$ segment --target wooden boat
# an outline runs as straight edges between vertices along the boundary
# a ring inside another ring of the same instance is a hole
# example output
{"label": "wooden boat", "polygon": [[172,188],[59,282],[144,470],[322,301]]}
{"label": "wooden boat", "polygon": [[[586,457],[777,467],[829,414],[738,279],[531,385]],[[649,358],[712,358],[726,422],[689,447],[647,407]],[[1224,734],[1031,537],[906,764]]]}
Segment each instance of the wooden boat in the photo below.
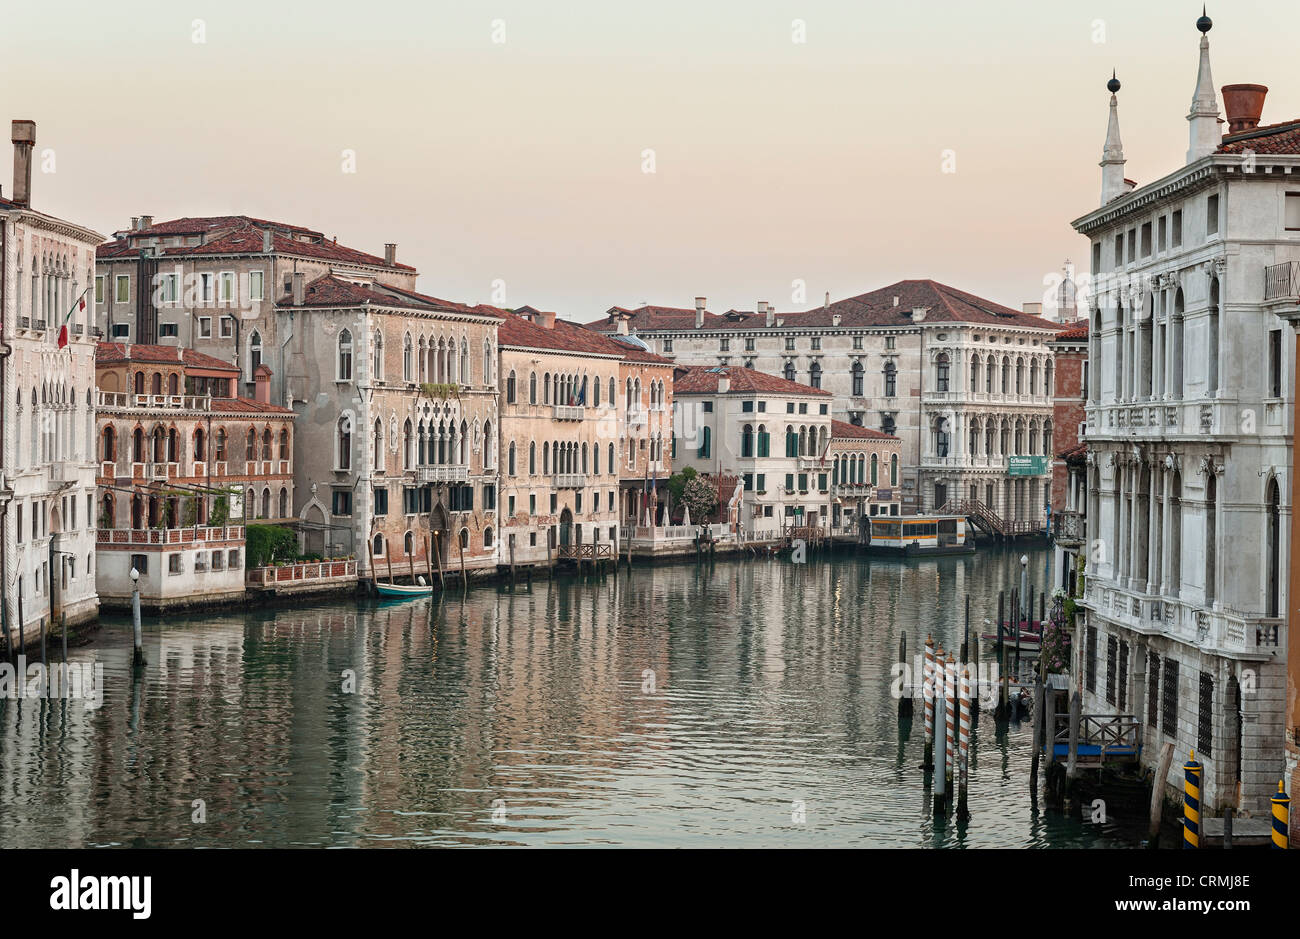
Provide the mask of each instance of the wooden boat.
{"label": "wooden boat", "polygon": [[420,596],[430,596],[433,591],[432,585],[411,585],[376,583],[376,588],[380,597],[393,599],[395,598],[408,599]]}
{"label": "wooden boat", "polygon": [[966,554],[974,553],[976,549],[974,541],[968,537],[966,518],[962,516],[919,515],[915,516],[885,516],[869,517],[870,526],[867,553],[911,556]]}

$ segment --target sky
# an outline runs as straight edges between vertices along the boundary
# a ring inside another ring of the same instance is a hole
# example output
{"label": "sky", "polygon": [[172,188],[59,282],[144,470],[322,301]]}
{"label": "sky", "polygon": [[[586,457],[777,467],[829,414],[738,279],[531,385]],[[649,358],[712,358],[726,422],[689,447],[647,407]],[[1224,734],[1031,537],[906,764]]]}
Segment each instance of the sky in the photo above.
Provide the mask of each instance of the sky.
{"label": "sky", "polygon": [[[109,235],[135,216],[243,214],[303,225],[374,255],[395,241],[399,259],[420,269],[419,290],[451,300],[544,308],[581,322],[641,302],[689,308],[704,295],[711,311],[750,310],[765,299],[784,312],[858,294],[906,278],[932,278],[1013,307],[1042,300],[1067,257],[1086,270],[1087,243],[1069,224],[1098,205],[1111,69],[1117,69],[1127,176],[1145,184],[1184,165],[1198,56],[1197,3],[997,0],[890,3],[813,0],[393,2],[198,0],[7,4],[0,40],[0,118],[38,122],[34,206]],[[1237,0],[1209,5],[1214,83],[1268,84],[1264,123],[1300,118],[1291,3]],[[0,162],[4,194],[12,193],[8,157]]]}

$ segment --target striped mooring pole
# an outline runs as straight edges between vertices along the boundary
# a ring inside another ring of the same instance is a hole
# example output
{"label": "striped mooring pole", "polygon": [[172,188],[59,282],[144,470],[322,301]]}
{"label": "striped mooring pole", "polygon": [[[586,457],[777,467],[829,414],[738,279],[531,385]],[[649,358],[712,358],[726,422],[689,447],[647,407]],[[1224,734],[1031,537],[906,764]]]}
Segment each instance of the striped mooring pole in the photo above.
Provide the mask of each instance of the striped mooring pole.
{"label": "striped mooring pole", "polygon": [[924,659],[923,694],[925,727],[923,769],[928,771],[933,768],[934,714],[934,672],[935,668],[934,655],[935,646],[931,636],[927,636],[924,648]]}
{"label": "striped mooring pole", "polygon": [[948,778],[952,779],[956,769],[955,757],[957,734],[956,707],[956,693],[957,675],[954,657],[950,651],[944,665],[944,691],[946,718],[946,760],[945,765]]}
{"label": "striped mooring pole", "polygon": [[1290,800],[1284,789],[1284,781],[1279,780],[1278,794],[1271,799],[1273,820],[1272,833],[1272,847],[1280,849],[1288,849],[1289,825],[1289,808]]}
{"label": "striped mooring pole", "polygon": [[1189,754],[1189,759],[1184,765],[1185,780],[1184,785],[1184,849],[1200,848],[1200,783],[1203,767],[1201,763],[1195,760],[1194,749]]}
{"label": "striped mooring pole", "polygon": [[961,684],[959,726],[959,754],[958,817],[964,819],[969,817],[967,801],[968,771],[972,705],[969,668],[963,668]]}

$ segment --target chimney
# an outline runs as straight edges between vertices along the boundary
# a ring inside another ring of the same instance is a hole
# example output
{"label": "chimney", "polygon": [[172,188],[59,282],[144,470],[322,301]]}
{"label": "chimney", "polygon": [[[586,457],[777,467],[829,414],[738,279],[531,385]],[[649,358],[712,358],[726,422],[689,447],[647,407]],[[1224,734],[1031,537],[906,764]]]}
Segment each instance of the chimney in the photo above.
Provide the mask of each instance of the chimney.
{"label": "chimney", "polygon": [[292,300],[294,306],[303,306],[305,299],[305,273],[301,272],[294,272],[292,276]]}
{"label": "chimney", "polygon": [[724,372],[719,375],[717,389],[719,394],[725,394],[729,392],[730,388],[730,382],[729,375]]}
{"label": "chimney", "polygon": [[702,328],[704,321],[704,316],[707,300],[705,297],[695,297],[695,328],[698,329]]}
{"label": "chimney", "polygon": [[1024,302],[1022,305],[1022,312],[1028,315],[1037,316],[1042,316],[1042,302]]}
{"label": "chimney", "polygon": [[928,307],[917,307],[912,309],[911,318],[914,322],[923,322],[928,312]]}
{"label": "chimney", "polygon": [[829,291],[826,291],[824,301],[824,309],[829,309]]}
{"label": "chimney", "polygon": [[395,265],[396,249],[397,245],[394,243],[385,243],[385,265],[390,267]]}
{"label": "chimney", "polygon": [[134,216],[136,217],[131,217],[130,228],[131,231],[136,231],[140,228],[139,221],[139,216]]}
{"label": "chimney", "polygon": [[13,202],[24,207],[30,206],[31,166],[32,150],[35,143],[35,122],[30,120],[13,120],[12,125],[11,140],[14,146]]}
{"label": "chimney", "polygon": [[1268,91],[1268,87],[1257,84],[1233,84],[1222,87],[1225,111],[1228,119],[1228,134],[1234,134],[1256,129],[1260,122],[1265,97]]}
{"label": "chimney", "polygon": [[272,373],[269,367],[262,363],[254,371],[255,393],[255,400],[259,403],[270,404],[270,378]]}
{"label": "chimney", "polygon": [[272,232],[268,229],[263,229],[262,248],[262,253],[272,253],[273,237]]}
{"label": "chimney", "polygon": [[832,314],[832,325],[836,327],[840,326],[842,318],[840,313],[836,312]]}
{"label": "chimney", "polygon": [[900,296],[893,296],[893,306],[898,308],[900,301]]}
{"label": "chimney", "polygon": [[617,334],[625,336],[629,334],[629,321],[627,315],[617,315]]}
{"label": "chimney", "polygon": [[534,323],[546,329],[554,329],[556,316],[555,312],[549,312],[537,311],[532,318]]}
{"label": "chimney", "polygon": [[775,310],[768,302],[764,301],[759,304],[760,309],[765,315],[765,326],[772,327],[775,321]]}
{"label": "chimney", "polygon": [[142,215],[140,218],[140,227],[143,229],[151,227],[153,224],[153,215]]}

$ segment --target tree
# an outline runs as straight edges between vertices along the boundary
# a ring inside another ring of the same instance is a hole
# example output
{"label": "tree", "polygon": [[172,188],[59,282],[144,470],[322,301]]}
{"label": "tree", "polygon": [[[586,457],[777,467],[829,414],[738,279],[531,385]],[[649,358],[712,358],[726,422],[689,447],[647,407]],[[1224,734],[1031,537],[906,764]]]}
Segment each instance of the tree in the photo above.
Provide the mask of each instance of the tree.
{"label": "tree", "polygon": [[717,490],[706,478],[695,475],[685,483],[681,498],[681,502],[689,508],[693,523],[701,523],[715,510],[718,504],[718,495]]}

